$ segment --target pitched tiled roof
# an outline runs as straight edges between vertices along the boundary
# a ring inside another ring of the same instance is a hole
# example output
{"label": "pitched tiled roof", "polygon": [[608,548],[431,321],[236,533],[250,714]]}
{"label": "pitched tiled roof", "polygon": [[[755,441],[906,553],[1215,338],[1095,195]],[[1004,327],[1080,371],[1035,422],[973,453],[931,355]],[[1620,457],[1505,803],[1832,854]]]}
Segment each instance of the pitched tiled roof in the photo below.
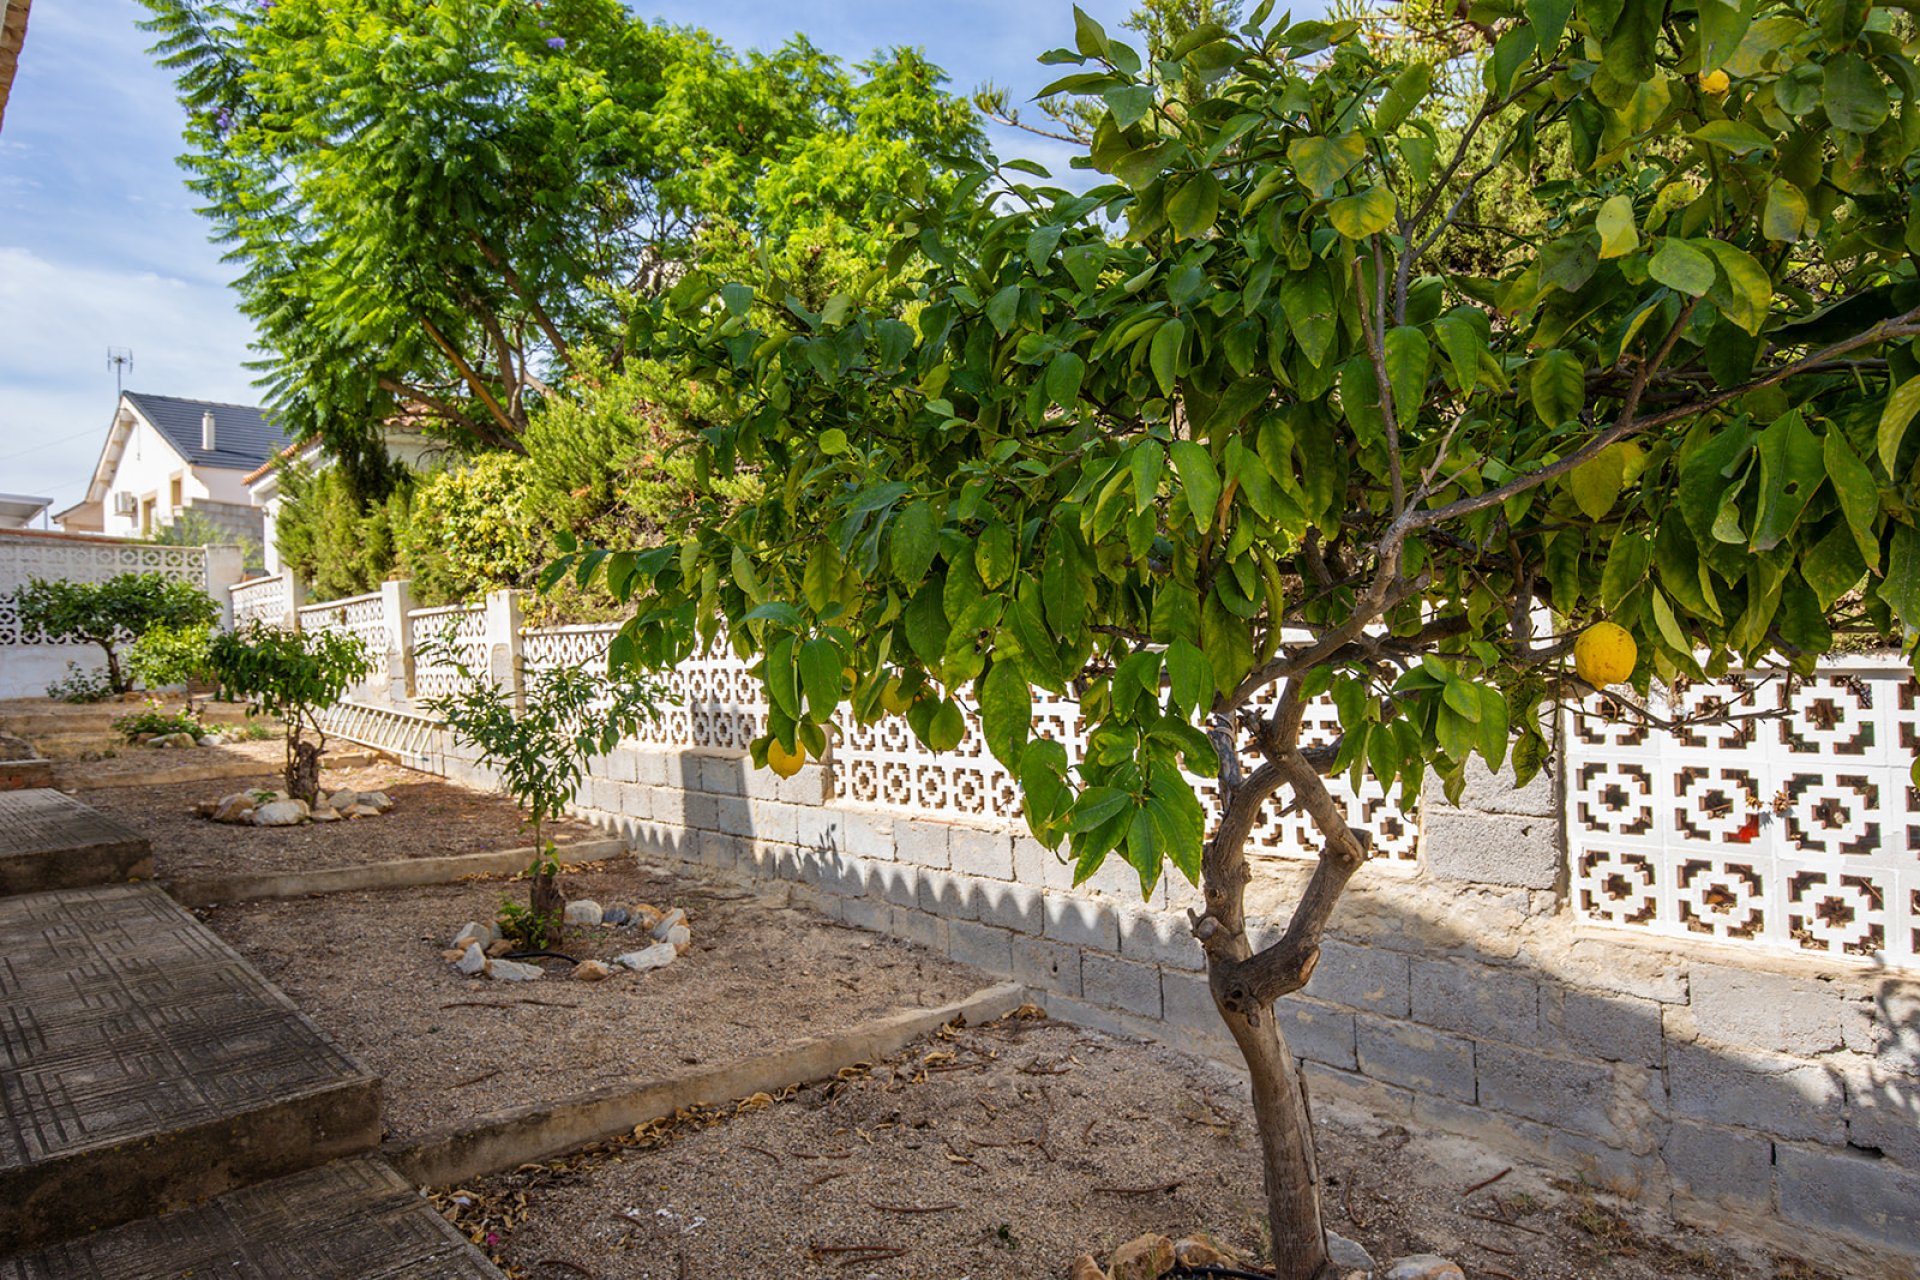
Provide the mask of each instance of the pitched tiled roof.
{"label": "pitched tiled roof", "polygon": [[[287,437],[261,408],[132,392],[124,396],[141,415],[165,436],[174,449],[192,465],[228,468],[251,472],[289,442]],[[202,415],[209,410],[215,415],[215,450],[202,449]]]}

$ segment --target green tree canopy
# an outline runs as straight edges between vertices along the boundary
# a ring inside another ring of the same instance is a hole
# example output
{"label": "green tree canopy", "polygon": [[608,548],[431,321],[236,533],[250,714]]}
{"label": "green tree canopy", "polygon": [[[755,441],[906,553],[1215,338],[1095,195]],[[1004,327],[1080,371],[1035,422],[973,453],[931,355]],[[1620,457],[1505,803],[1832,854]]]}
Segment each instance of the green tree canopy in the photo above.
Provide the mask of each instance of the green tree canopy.
{"label": "green tree canopy", "polygon": [[[935,264],[807,309],[765,283],[690,275],[651,309],[653,338],[724,404],[700,442],[704,475],[760,475],[759,499],[693,522],[675,546],[582,553],[554,569],[605,580],[637,606],[613,652],[616,663],[665,666],[725,633],[766,682],[770,742],[820,755],[840,706],[865,719],[899,704],[927,746],[950,749],[963,733],[962,700],[978,706],[987,746],[1020,780],[1028,825],[1086,875],[1120,855],[1150,888],[1170,863],[1205,890],[1196,926],[1217,1005],[1252,1069],[1279,1273],[1306,1280],[1325,1262],[1305,1116],[1271,1002],[1305,984],[1338,896],[1369,855],[1324,783],[1342,772],[1417,796],[1428,769],[1456,789],[1472,756],[1530,777],[1551,752],[1541,716],[1551,702],[1588,691],[1568,661],[1577,634],[1609,618],[1637,642],[1633,686],[1771,664],[1806,672],[1842,625],[1912,640],[1920,619],[1920,360],[1911,100],[1920,87],[1899,11],[1862,4],[1543,0],[1471,12],[1489,46],[1466,114],[1438,115],[1419,45],[1373,41],[1359,20],[1268,23],[1270,2],[1235,29],[1196,25],[1151,67],[1083,13],[1054,91],[1102,103],[1083,163],[1107,180],[1082,195],[1017,162],[981,174],[924,207],[891,261]],[[1323,841],[1312,876],[1280,939],[1256,953],[1245,922],[1246,835],[1269,804],[1307,812]],[[1467,270],[1445,252],[1468,192],[1531,178],[1531,159],[1549,138],[1565,139],[1567,177],[1537,187],[1545,223],[1510,228],[1515,251]],[[1076,696],[1088,723],[1084,759],[1030,732],[1032,687]],[[1307,707],[1324,696],[1337,708],[1339,740],[1315,749],[1301,735]],[[1217,776],[1222,811],[1209,834],[1194,776]]]}
{"label": "green tree canopy", "polygon": [[110,687],[114,693],[130,692],[131,682],[121,663],[121,647],[157,630],[179,630],[207,626],[221,618],[221,608],[199,587],[159,572],[123,573],[99,582],[33,578],[14,595],[23,634],[40,634],[51,639],[90,643],[99,647],[105,656]]}
{"label": "green tree canopy", "polygon": [[870,255],[847,228],[868,226],[890,192],[925,184],[951,157],[966,158],[978,144],[970,112],[940,91],[941,73],[909,50],[889,53],[854,75],[800,39],[770,55],[737,56],[705,33],[639,21],[615,0],[278,0],[148,0],[163,62],[175,71],[188,116],[186,168],[220,239],[241,268],[242,307],[259,328],[272,400],[297,436],[322,435],[348,463],[375,450],[373,427],[402,410],[428,412],[465,442],[516,449],[534,403],[552,391],[576,344],[594,342],[619,358],[627,300],[657,290],[701,252],[792,240],[830,255],[827,274],[849,271]]}

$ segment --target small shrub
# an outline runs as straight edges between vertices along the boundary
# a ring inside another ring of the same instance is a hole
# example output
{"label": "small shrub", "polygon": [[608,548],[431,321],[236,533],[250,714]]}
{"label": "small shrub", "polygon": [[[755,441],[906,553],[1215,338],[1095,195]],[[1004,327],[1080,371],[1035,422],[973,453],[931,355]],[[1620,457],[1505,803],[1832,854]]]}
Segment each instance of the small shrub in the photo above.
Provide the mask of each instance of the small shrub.
{"label": "small shrub", "polygon": [[142,710],[119,717],[112,722],[112,726],[130,744],[143,735],[159,736],[178,733],[187,733],[197,738],[205,733],[205,725],[189,710],[171,711],[155,700],[150,700]]}
{"label": "small shrub", "polygon": [[128,693],[132,686],[121,662],[120,647],[158,628],[185,628],[210,624],[220,617],[220,607],[199,588],[157,572],[123,574],[95,583],[34,578],[15,595],[22,633],[37,633],[54,640],[84,641],[98,645],[107,657],[107,680],[113,693]]}
{"label": "small shrub", "polygon": [[68,661],[66,674],[47,685],[47,696],[55,700],[75,704],[93,704],[105,701],[115,696],[115,691],[105,670],[91,670],[80,667],[76,662]]}
{"label": "small shrub", "polygon": [[396,529],[398,564],[412,578],[416,597],[423,604],[448,603],[472,598],[490,590],[527,585],[549,551],[538,535],[535,508],[530,500],[526,460],[517,454],[497,453],[482,456],[459,468],[437,472],[416,482],[409,516],[403,529]]}
{"label": "small shrub", "polygon": [[[289,795],[312,804],[318,791],[320,759],[326,739],[317,717],[320,711],[338,701],[349,686],[372,670],[365,646],[356,638],[335,631],[291,632],[263,626],[255,620],[244,631],[218,633],[209,648],[210,665],[225,693],[251,701],[252,709],[277,716],[284,722],[286,747],[285,788]],[[303,729],[310,727],[319,741],[306,742]]]}
{"label": "small shrub", "polygon": [[163,626],[154,628],[138,638],[127,652],[128,673],[149,689],[211,681],[212,676],[208,654],[212,631],[210,622],[181,627]]}
{"label": "small shrub", "polygon": [[516,950],[536,951],[559,945],[562,939],[562,915],[553,912],[537,913],[531,906],[517,902],[503,895],[496,920],[502,936],[515,944]]}

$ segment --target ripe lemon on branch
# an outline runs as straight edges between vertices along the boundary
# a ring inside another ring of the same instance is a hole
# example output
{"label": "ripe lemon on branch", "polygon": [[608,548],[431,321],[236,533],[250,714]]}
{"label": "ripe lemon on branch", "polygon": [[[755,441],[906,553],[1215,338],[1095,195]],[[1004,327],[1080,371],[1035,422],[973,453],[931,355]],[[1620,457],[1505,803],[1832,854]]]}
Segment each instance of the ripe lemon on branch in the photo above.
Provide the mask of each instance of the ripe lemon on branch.
{"label": "ripe lemon on branch", "polygon": [[1576,641],[1574,649],[1575,667],[1580,677],[1590,684],[1601,688],[1626,681],[1631,675],[1637,663],[1637,646],[1631,634],[1615,623],[1602,621],[1589,626]]}
{"label": "ripe lemon on branch", "polygon": [[781,778],[790,778],[797,774],[806,761],[806,755],[804,746],[797,746],[795,750],[789,751],[776,737],[769,741],[767,751],[767,765]]}

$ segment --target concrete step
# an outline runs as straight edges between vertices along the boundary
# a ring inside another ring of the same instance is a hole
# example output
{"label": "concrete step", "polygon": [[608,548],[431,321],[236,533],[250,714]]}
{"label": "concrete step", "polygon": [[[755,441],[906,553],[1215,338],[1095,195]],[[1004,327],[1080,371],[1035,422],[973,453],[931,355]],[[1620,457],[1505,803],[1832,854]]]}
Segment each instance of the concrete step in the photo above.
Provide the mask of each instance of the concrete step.
{"label": "concrete step", "polygon": [[154,885],[136,885],[0,897],[0,1254],[38,1248],[107,1227],[196,1204],[229,1191],[374,1149],[380,1138],[379,1080],[339,1050],[241,957]]}
{"label": "concrete step", "polygon": [[154,875],[150,842],[137,831],[56,790],[45,787],[0,791],[0,896],[110,884]]}
{"label": "concrete step", "polygon": [[502,1274],[382,1161],[356,1157],[227,1194],[204,1205],[132,1223],[33,1253],[0,1261],[0,1280],[149,1280],[154,1277],[204,1276],[243,1280],[502,1280]]}

